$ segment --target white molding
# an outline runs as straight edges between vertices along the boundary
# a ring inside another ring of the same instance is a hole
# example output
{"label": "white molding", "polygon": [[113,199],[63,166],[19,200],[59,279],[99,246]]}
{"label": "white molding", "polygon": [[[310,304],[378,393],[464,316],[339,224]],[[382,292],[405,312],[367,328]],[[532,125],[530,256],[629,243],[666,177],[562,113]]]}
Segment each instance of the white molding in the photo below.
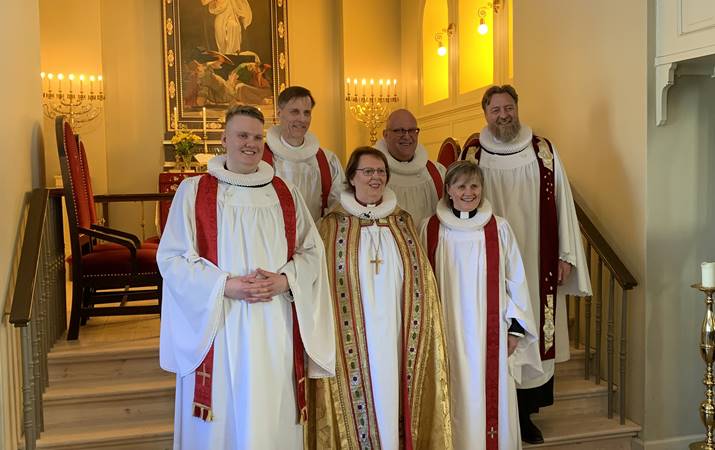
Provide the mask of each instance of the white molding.
{"label": "white molding", "polygon": [[677,67],[677,63],[671,63],[658,65],[657,64],[655,73],[656,81],[656,125],[661,126],[665,124],[667,120],[667,97],[668,91],[675,81],[675,71]]}
{"label": "white molding", "polygon": [[704,434],[700,434],[696,435],[681,436],[662,440],[656,440],[644,441],[639,438],[634,438],[632,442],[632,450],[680,450],[687,449],[690,443],[696,442],[704,439]]}

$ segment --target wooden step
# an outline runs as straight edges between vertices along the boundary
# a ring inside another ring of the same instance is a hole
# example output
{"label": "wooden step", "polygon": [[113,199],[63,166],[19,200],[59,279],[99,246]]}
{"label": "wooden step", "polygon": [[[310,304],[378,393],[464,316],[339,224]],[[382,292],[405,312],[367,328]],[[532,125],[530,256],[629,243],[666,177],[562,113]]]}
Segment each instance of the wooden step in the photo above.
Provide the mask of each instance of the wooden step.
{"label": "wooden step", "polygon": [[596,385],[589,380],[585,380],[575,377],[555,378],[554,387],[554,405],[541,408],[538,415],[543,417],[562,416],[567,416],[575,414],[591,414],[605,416],[607,413],[607,388],[605,384]]}
{"label": "wooden step", "polygon": [[110,426],[122,427],[137,425],[146,421],[163,421],[171,424],[174,412],[174,404],[175,382],[173,378],[156,378],[136,379],[129,382],[121,380],[110,383],[82,385],[78,383],[72,386],[64,385],[57,387],[50,386],[43,396],[45,430],[52,432],[56,430],[79,431],[92,428],[101,429]]}
{"label": "wooden step", "polygon": [[537,445],[524,444],[524,448],[535,449],[553,449],[564,450],[568,449],[581,450],[630,450],[632,439],[642,430],[639,425],[627,420],[625,425],[620,425],[617,418],[609,419],[605,416],[589,414],[571,415],[561,415],[550,417],[544,417],[538,414],[532,416],[532,420],[543,432],[545,443]]}
{"label": "wooden step", "polygon": [[583,348],[579,349],[570,348],[570,360],[555,364],[555,373],[556,379],[567,376],[583,377],[584,373],[585,355],[585,351]]}
{"label": "wooden step", "polygon": [[88,428],[73,431],[59,430],[52,432],[44,432],[37,442],[37,449],[50,450],[171,450],[173,445],[173,421],[152,421],[140,424],[121,426],[117,425],[113,428]]}
{"label": "wooden step", "polygon": [[120,379],[127,380],[132,378],[145,379],[154,376],[174,376],[162,370],[159,365],[159,345],[157,337],[152,339],[135,340],[128,343],[121,342],[113,343],[97,343],[89,345],[83,345],[78,342],[74,343],[62,342],[55,346],[48,356],[48,362],[49,382],[50,386],[57,386],[64,383],[75,383],[86,380],[105,380],[110,381]]}

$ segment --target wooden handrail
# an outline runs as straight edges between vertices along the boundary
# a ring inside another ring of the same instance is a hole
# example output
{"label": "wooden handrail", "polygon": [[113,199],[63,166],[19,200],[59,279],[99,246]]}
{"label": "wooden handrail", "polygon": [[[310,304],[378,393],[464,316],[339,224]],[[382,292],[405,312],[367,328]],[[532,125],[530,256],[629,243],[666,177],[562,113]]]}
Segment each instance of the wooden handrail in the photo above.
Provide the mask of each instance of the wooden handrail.
{"label": "wooden handrail", "polygon": [[147,193],[125,194],[111,194],[95,195],[94,198],[95,202],[100,203],[125,202],[157,201],[172,200],[174,195],[173,191],[165,193]]}
{"label": "wooden handrail", "polygon": [[576,211],[582,233],[591,245],[600,256],[604,263],[611,271],[622,289],[629,290],[637,286],[638,282],[598,230],[585,212],[579,204],[575,202]]}
{"label": "wooden handrail", "polygon": [[44,223],[46,218],[48,200],[50,191],[46,189],[39,188],[33,190],[31,194],[27,222],[24,235],[17,275],[17,279],[14,289],[9,321],[16,327],[25,327],[30,320],[33,304],[35,281],[37,270]]}

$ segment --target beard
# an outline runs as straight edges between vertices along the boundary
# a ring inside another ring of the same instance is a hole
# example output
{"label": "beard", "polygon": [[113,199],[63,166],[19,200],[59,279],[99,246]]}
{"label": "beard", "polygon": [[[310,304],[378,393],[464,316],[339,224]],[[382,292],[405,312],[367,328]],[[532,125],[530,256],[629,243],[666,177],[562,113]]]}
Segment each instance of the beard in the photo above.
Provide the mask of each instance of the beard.
{"label": "beard", "polygon": [[515,118],[507,121],[499,122],[493,124],[489,124],[488,128],[497,140],[501,142],[506,143],[511,141],[518,135],[521,128],[520,122],[518,118]]}

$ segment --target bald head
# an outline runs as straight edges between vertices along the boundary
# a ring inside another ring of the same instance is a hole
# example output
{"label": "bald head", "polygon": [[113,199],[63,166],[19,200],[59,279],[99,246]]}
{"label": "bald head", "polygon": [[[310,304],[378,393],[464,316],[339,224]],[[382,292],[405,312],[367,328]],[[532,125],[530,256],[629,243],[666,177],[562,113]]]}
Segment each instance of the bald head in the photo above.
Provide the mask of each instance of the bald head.
{"label": "bald head", "polygon": [[405,109],[399,109],[392,112],[389,116],[386,122],[386,127],[383,131],[383,135],[389,152],[394,158],[400,161],[410,161],[414,156],[418,140],[418,136],[419,130],[415,116],[409,111]]}

